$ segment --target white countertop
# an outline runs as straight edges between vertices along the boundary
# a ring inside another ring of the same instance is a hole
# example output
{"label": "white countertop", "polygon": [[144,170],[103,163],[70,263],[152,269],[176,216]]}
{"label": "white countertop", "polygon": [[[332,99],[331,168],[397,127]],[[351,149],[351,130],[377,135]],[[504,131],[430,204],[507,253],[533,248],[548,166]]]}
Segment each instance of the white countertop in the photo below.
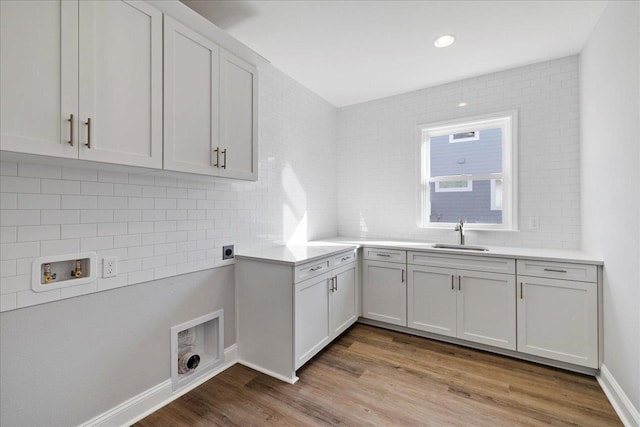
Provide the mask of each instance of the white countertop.
{"label": "white countertop", "polygon": [[603,265],[603,261],[582,251],[576,250],[547,249],[535,248],[519,248],[492,246],[485,246],[489,251],[472,251],[466,250],[434,248],[432,242],[378,240],[338,236],[304,244],[288,246],[278,246],[262,250],[236,252],[236,257],[242,259],[250,259],[290,265],[294,266],[359,247],[376,247],[390,249],[408,250],[485,257],[495,257],[580,263],[584,264]]}
{"label": "white countertop", "polygon": [[487,251],[472,251],[468,250],[433,248],[434,242],[379,240],[345,237],[340,236],[309,243],[318,244],[352,244],[361,247],[377,247],[389,249],[396,249],[413,250],[437,253],[445,253],[485,257],[497,257],[551,261],[556,261],[600,265],[604,264],[603,260],[592,256],[582,251],[578,250],[547,249],[537,248],[519,248],[481,245],[489,250]]}
{"label": "white countertop", "polygon": [[282,246],[278,246],[261,250],[255,250],[241,251],[235,255],[236,258],[243,259],[250,259],[290,265],[294,266],[308,262],[345,251],[354,249],[359,247],[355,244],[339,242],[319,241],[317,242],[309,242],[302,245]]}

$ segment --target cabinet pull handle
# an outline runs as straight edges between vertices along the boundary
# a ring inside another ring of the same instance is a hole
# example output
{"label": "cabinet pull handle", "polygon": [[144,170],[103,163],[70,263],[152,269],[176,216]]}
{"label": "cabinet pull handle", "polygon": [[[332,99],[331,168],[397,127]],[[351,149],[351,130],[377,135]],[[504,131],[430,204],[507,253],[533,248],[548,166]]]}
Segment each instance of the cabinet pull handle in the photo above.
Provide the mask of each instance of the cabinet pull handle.
{"label": "cabinet pull handle", "polygon": [[352,257],[348,256],[344,256],[346,257],[342,257],[341,260],[341,261],[345,261],[350,259]]}
{"label": "cabinet pull handle", "polygon": [[451,275],[451,289],[454,290],[454,275]]}
{"label": "cabinet pull handle", "polygon": [[222,166],[223,169],[226,169],[227,165],[227,150],[226,148],[223,150],[222,151],[224,163]]}
{"label": "cabinet pull handle", "polygon": [[462,276],[460,275],[458,275],[458,290],[461,291],[461,282]]}
{"label": "cabinet pull handle", "polygon": [[334,276],[334,290],[337,291],[338,289],[338,285],[337,276]]}
{"label": "cabinet pull handle", "polygon": [[520,282],[520,299],[523,299],[523,282]]}
{"label": "cabinet pull handle", "polygon": [[402,269],[402,273],[401,278],[403,284],[405,281],[405,271],[406,270]]}
{"label": "cabinet pull handle", "polygon": [[310,271],[314,272],[319,270],[323,268],[323,267],[324,266],[320,265],[312,268],[310,268]]}
{"label": "cabinet pull handle", "polygon": [[219,167],[219,147],[216,147],[213,151],[216,155],[216,161],[214,165],[212,166]]}
{"label": "cabinet pull handle", "polygon": [[389,257],[392,255],[388,254],[382,253],[378,253],[375,255],[382,257]]}
{"label": "cabinet pull handle", "polygon": [[70,124],[70,138],[68,142],[68,143],[70,146],[74,146],[73,139],[74,141],[74,114],[70,114],[70,118],[67,120]]}
{"label": "cabinet pull handle", "polygon": [[87,118],[87,122],[85,122],[85,125],[87,125],[87,142],[85,145],[89,150],[91,147],[91,118]]}
{"label": "cabinet pull handle", "polygon": [[548,268],[544,268],[544,271],[553,272],[563,273],[567,273],[567,270],[561,269]]}

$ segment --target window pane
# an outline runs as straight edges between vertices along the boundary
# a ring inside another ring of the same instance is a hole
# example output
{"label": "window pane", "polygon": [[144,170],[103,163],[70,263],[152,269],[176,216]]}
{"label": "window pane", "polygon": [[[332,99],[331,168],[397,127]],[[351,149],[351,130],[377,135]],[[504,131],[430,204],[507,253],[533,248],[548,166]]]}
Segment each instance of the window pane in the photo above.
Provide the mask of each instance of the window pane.
{"label": "window pane", "polygon": [[430,177],[470,174],[502,173],[502,128],[496,128],[479,131],[479,139],[466,141],[450,142],[450,134],[431,138],[429,146],[430,152]]}
{"label": "window pane", "polygon": [[436,184],[446,184],[443,182],[430,184],[430,201],[431,205],[430,222],[435,223],[439,222],[446,223],[452,223],[456,222],[461,218],[469,223],[502,224],[502,200],[501,181],[499,186],[500,190],[500,207],[495,206],[496,198],[494,189],[494,197],[492,200],[492,185],[490,180],[477,180],[470,183],[473,191],[436,191]]}

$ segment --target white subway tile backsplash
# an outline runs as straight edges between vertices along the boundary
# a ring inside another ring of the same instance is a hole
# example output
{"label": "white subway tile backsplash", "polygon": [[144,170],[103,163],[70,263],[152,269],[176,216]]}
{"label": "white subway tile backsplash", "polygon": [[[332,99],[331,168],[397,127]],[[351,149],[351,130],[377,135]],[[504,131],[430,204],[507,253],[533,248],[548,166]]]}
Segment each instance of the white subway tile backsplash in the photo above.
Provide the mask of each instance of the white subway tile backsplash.
{"label": "white subway tile backsplash", "polygon": [[58,255],[67,254],[71,254],[80,252],[80,239],[65,239],[63,240],[56,240],[44,241],[40,242],[41,248],[41,256]]}
{"label": "white subway tile backsplash", "polygon": [[0,294],[15,293],[17,292],[31,289],[31,274],[25,274],[21,275],[9,277],[3,277],[0,283]]}
{"label": "white subway tile backsplash", "polygon": [[[80,210],[70,210],[65,208],[65,210],[45,210],[41,211],[41,224],[78,224],[80,221]],[[37,212],[40,216],[40,211],[32,211]],[[2,222],[4,225],[4,220]],[[64,201],[64,195],[63,198]]]}
{"label": "white subway tile backsplash", "polygon": [[72,181],[55,179],[41,179],[41,190],[43,194],[80,194],[80,182],[76,181]]}
{"label": "white subway tile backsplash", "polygon": [[113,222],[113,210],[103,209],[90,209],[86,210],[82,210],[80,223],[96,223]]}
{"label": "white subway tile backsplash", "polygon": [[154,254],[154,249],[153,245],[145,245],[147,246],[128,247],[128,257],[131,259],[152,257]]}
{"label": "white subway tile backsplash", "polygon": [[128,226],[126,222],[114,223],[102,223],[98,224],[98,236],[104,236],[123,235],[127,234]]}
{"label": "white subway tile backsplash", "polygon": [[97,236],[97,224],[72,224],[68,225],[61,225],[61,239],[69,239],[85,237],[93,237]]}
{"label": "white subway tile backsplash", "polygon": [[25,258],[36,257],[40,255],[41,247],[41,242],[17,242],[15,243],[4,243],[0,244],[0,260],[7,260]]}
{"label": "white subway tile backsplash", "polygon": [[98,209],[126,209],[128,206],[128,201],[127,197],[100,196],[98,196]]}
{"label": "white subway tile backsplash", "polygon": [[154,209],[154,199],[150,198],[145,198],[129,197],[128,200],[128,207],[131,209]]}
{"label": "white subway tile backsplash", "polygon": [[9,243],[16,242],[17,240],[17,227],[13,226],[4,226],[0,227],[0,243]]}
{"label": "white subway tile backsplash", "polygon": [[61,179],[61,167],[57,166],[37,164],[18,163],[18,176],[40,178]]}
{"label": "white subway tile backsplash", "polygon": [[0,193],[0,207],[3,209],[17,209],[17,194],[15,193]]}
{"label": "white subway tile backsplash", "polygon": [[41,194],[24,194],[20,193],[22,194],[18,194],[18,209],[36,209],[40,210],[53,209],[60,209],[61,205],[61,200],[59,195]]}
{"label": "white subway tile backsplash", "polygon": [[141,210],[133,210],[128,209],[124,210],[114,210],[114,222],[140,222],[142,219],[142,214]]}
{"label": "white subway tile backsplash", "polygon": [[17,241],[20,242],[36,241],[58,239],[61,237],[60,225],[40,225],[38,226],[21,226],[17,227]]}
{"label": "white subway tile backsplash", "polygon": [[98,170],[98,182],[114,183],[123,184],[128,184],[129,180],[128,174],[119,172],[108,171],[102,170]]}
{"label": "white subway tile backsplash", "polygon": [[61,198],[61,209],[96,209],[98,206],[98,200],[97,196],[77,195],[62,195]]}
{"label": "white subway tile backsplash", "polygon": [[91,169],[69,168],[66,167],[62,169],[62,173],[61,177],[66,180],[85,181],[97,181],[97,169]]}
{"label": "white subway tile backsplash", "polygon": [[17,272],[17,260],[2,260],[4,261],[0,261],[0,277],[7,277],[16,276]]}
{"label": "white subway tile backsplash", "polygon": [[93,251],[105,249],[109,249],[113,248],[113,236],[102,236],[100,237],[89,237],[81,239],[81,251]]}
{"label": "white subway tile backsplash", "polygon": [[40,179],[34,178],[19,177],[9,176],[3,176],[0,180],[0,192],[27,193],[40,193]]}
{"label": "white subway tile backsplash", "polygon": [[156,198],[161,198],[166,197],[166,187],[152,186],[145,185],[142,189],[143,191],[143,197]]}
{"label": "white subway tile backsplash", "polygon": [[[150,281],[154,279],[154,270],[142,270],[128,273],[128,280],[129,284],[134,284],[146,282]],[[189,271],[194,271],[193,269]]]}
{"label": "white subway tile backsplash", "polygon": [[16,162],[7,162],[3,161],[1,162],[0,163],[0,175],[5,176],[17,176],[17,168],[18,166]]}
{"label": "white subway tile backsplash", "polygon": [[109,196],[113,195],[114,187],[113,183],[91,182],[81,182],[81,193],[84,195],[103,195]]}
{"label": "white subway tile backsplash", "polygon": [[138,185],[120,184],[114,184],[114,196],[137,197],[142,197],[142,186]]}
{"label": "white subway tile backsplash", "polygon": [[152,222],[130,222],[129,225],[129,233],[132,234],[149,233],[153,232],[154,228],[154,223]]}
{"label": "white subway tile backsplash", "polygon": [[122,235],[114,236],[114,248],[141,246],[141,234],[129,234],[127,235]]}

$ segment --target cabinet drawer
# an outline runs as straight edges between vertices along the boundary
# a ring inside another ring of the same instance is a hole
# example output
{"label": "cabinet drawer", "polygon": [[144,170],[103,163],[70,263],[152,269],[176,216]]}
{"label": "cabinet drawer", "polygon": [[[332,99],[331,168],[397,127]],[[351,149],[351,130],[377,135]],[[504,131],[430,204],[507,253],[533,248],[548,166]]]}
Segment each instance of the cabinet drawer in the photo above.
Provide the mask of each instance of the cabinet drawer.
{"label": "cabinet drawer", "polygon": [[421,265],[426,265],[438,267],[461,269],[511,274],[515,273],[515,260],[506,258],[483,257],[464,255],[435,254],[427,252],[408,252],[408,264]]}
{"label": "cabinet drawer", "polygon": [[373,248],[364,248],[363,251],[364,255],[364,259],[391,262],[402,263],[406,263],[406,251],[400,250],[389,249]]}
{"label": "cabinet drawer", "polygon": [[334,268],[351,263],[355,261],[357,257],[356,255],[356,251],[355,249],[348,252],[344,252],[340,254],[334,256],[332,261],[333,261],[332,267]]}
{"label": "cabinet drawer", "polygon": [[301,281],[309,279],[329,271],[331,267],[330,260],[331,262],[331,258],[325,258],[318,261],[304,264],[296,267],[294,275],[294,282],[297,283]]}
{"label": "cabinet drawer", "polygon": [[517,262],[517,271],[518,275],[550,278],[572,280],[588,282],[597,282],[597,267],[594,265],[564,263],[545,261],[523,260],[519,259]]}

